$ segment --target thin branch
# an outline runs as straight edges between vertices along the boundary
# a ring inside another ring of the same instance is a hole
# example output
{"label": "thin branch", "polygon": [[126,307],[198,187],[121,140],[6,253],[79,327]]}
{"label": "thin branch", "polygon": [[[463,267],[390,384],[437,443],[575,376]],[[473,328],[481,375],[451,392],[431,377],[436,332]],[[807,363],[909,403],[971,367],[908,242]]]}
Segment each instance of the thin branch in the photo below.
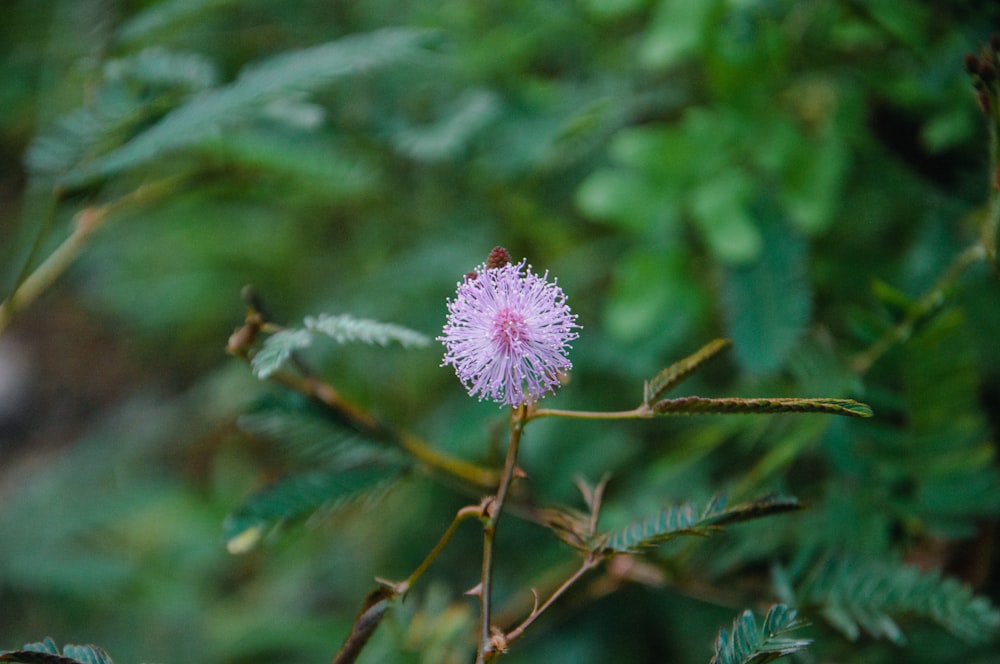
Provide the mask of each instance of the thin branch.
{"label": "thin branch", "polygon": [[483,511],[482,505],[472,505],[460,509],[435,546],[405,581],[392,586],[395,593],[399,595],[404,595],[427,569],[448,543],[460,524],[469,517],[479,517]]}
{"label": "thin branch", "polygon": [[481,583],[479,589],[481,621],[480,641],[477,653],[476,664],[485,664],[496,656],[498,649],[494,646],[491,621],[493,574],[495,541],[497,526],[503,511],[510,485],[514,476],[520,441],[527,418],[527,406],[521,406],[512,411],[510,435],[505,463],[496,495],[486,508],[488,516],[484,524],[484,544]]}
{"label": "thin branch", "polygon": [[353,664],[360,655],[363,649],[380,624],[392,601],[396,596],[392,588],[384,586],[379,586],[366,597],[361,609],[353,622],[351,631],[338,652],[333,658],[331,664]]}
{"label": "thin branch", "polygon": [[536,599],[536,605],[525,620],[505,635],[505,640],[508,644],[521,637],[528,627],[585,574],[603,561],[603,557],[590,554],[584,560],[579,568],[569,577],[559,585],[541,606],[537,606],[537,595]]}
{"label": "thin branch", "polygon": [[448,455],[437,450],[428,443],[410,433],[390,427],[380,422],[367,412],[343,398],[334,387],[313,375],[299,376],[284,370],[279,370],[270,376],[270,380],[284,385],[322,403],[342,416],[353,428],[366,435],[395,444],[430,469],[441,472],[482,488],[495,486],[497,481],[496,472]]}
{"label": "thin branch", "polygon": [[380,623],[391,602],[397,598],[404,596],[440,553],[451,538],[461,522],[468,518],[482,515],[482,505],[466,506],[459,510],[449,526],[431,551],[404,582],[394,583],[378,579],[380,585],[367,596],[352,625],[351,631],[346,638],[337,654],[333,657],[332,664],[353,664],[357,659]]}
{"label": "thin branch", "polygon": [[[96,230],[101,227],[112,213],[127,205],[144,203],[158,198],[172,191],[179,178],[172,177],[143,185],[110,203],[84,208],[75,215],[73,231],[37,268],[19,280],[15,289],[6,300],[0,303],[0,334],[4,331],[19,311],[34,301],[54,283],[70,266]],[[57,206],[53,202],[51,215]],[[36,248],[32,248],[32,257],[36,252]]]}
{"label": "thin branch", "polygon": [[552,409],[538,409],[530,411],[527,416],[528,420],[538,419],[546,417],[561,417],[574,419],[601,420],[640,419],[653,417],[656,413],[644,404],[634,409],[623,411],[583,411]]}
{"label": "thin branch", "polygon": [[4,330],[13,319],[16,313],[31,303],[54,283],[66,270],[77,256],[89,237],[104,221],[107,215],[105,209],[98,207],[89,207],[80,211],[75,217],[73,232],[32,272],[25,278],[7,300],[0,304],[0,333]]}

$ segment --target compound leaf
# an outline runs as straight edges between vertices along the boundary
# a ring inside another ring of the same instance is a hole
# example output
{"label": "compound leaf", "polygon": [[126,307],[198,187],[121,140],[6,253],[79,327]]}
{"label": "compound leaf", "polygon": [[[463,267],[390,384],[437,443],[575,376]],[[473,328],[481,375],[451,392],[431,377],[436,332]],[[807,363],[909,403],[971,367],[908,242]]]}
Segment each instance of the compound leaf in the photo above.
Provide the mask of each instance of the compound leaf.
{"label": "compound leaf", "polygon": [[683,397],[672,399],[666,399],[653,404],[652,408],[655,413],[664,415],[675,414],[757,414],[780,413],[823,413],[865,418],[871,417],[873,413],[870,407],[865,404],[849,399],[827,398],[724,398]]}
{"label": "compound leaf", "polygon": [[305,317],[304,328],[293,328],[282,330],[270,336],[264,343],[251,362],[253,371],[260,379],[266,379],[281,368],[293,352],[310,346],[316,335],[326,336],[341,344],[351,342],[359,342],[384,346],[394,341],[405,347],[417,347],[426,346],[429,342],[429,338],[420,333],[398,325],[380,322],[367,319],[358,319],[346,314],[338,315],[321,314],[317,317]]}
{"label": "compound leaf", "polygon": [[763,627],[759,628],[752,612],[747,609],[734,620],[731,633],[724,629],[720,630],[716,643],[716,652],[710,664],[764,664],[805,649],[812,641],[807,639],[795,639],[784,636],[787,632],[801,627],[806,624],[797,618],[797,611],[779,603],[769,609],[764,621]]}
{"label": "compound leaf", "polygon": [[801,509],[801,504],[793,497],[770,497],[728,508],[722,498],[713,499],[700,514],[690,502],[678,505],[649,516],[603,538],[601,550],[608,555],[620,553],[634,553],[678,537],[694,535],[704,536],[733,523]]}
{"label": "compound leaf", "polygon": [[13,662],[24,664],[113,664],[112,659],[103,649],[92,645],[66,645],[61,653],[51,638],[47,637],[44,641],[25,645],[23,650],[0,653],[0,661]]}
{"label": "compound leaf", "polygon": [[702,347],[694,353],[662,370],[653,378],[645,384],[645,398],[644,403],[649,404],[660,398],[665,393],[688,377],[704,363],[731,345],[730,341],[726,339],[715,339]]}
{"label": "compound leaf", "polygon": [[348,469],[320,469],[292,475],[251,495],[239,508],[225,519],[223,527],[227,547],[231,553],[243,553],[253,548],[270,529],[285,521],[302,517],[321,510],[331,512],[367,498],[372,498],[384,492],[400,474],[401,467],[387,465],[369,465]]}
{"label": "compound leaf", "polygon": [[733,339],[736,359],[750,373],[768,373],[780,368],[803,334],[811,314],[811,293],[806,271],[808,256],[805,240],[791,235],[779,223],[763,223],[764,243],[760,257],[753,264],[731,267],[725,273],[722,297],[729,336]]}
{"label": "compound leaf", "polygon": [[387,28],[369,33],[349,36],[313,47],[276,56],[259,65],[246,69],[233,83],[200,94],[165,115],[161,120],[120,147],[63,178],[62,185],[69,188],[79,187],[92,181],[151,161],[168,152],[195,145],[227,126],[258,112],[262,106],[277,99],[318,88],[337,80],[376,70],[393,64],[413,60],[429,33],[421,30]]}
{"label": "compound leaf", "polygon": [[896,565],[850,557],[824,560],[814,567],[797,590],[800,602],[819,604],[827,621],[851,640],[858,639],[862,630],[877,638],[885,638],[900,644],[905,642],[903,631],[894,620],[901,615],[915,615],[929,619],[968,643],[981,643],[995,638],[1000,630],[1000,612],[985,597],[977,596],[966,586],[935,571],[925,571],[912,566]]}

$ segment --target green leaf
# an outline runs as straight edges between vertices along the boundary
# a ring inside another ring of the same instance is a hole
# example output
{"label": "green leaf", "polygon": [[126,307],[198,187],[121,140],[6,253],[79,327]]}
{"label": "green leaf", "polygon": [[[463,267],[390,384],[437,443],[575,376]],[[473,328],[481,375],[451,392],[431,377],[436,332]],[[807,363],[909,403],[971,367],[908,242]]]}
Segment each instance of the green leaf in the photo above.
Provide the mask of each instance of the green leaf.
{"label": "green leaf", "polygon": [[643,65],[655,69],[666,68],[700,52],[707,38],[714,14],[720,3],[719,0],[706,0],[692,3],[688,0],[664,0],[658,4],[658,11],[640,47],[639,58]]}
{"label": "green leaf", "polygon": [[706,180],[690,193],[690,209],[698,230],[712,254],[722,263],[731,266],[743,266],[760,259],[765,240],[750,210],[754,187],[748,176],[738,172],[733,174],[718,174]]}
{"label": "green leaf", "polygon": [[908,430],[897,445],[881,448],[877,458],[891,474],[914,486],[900,505],[934,534],[949,537],[969,537],[977,531],[977,521],[1000,510],[1000,480],[996,465],[996,448],[991,436],[989,423],[981,405],[981,365],[970,338],[968,315],[959,308],[945,308],[924,323],[903,348],[902,373]]}
{"label": "green leaf", "polygon": [[43,642],[34,643],[26,645],[22,651],[7,652],[0,654],[0,661],[17,662],[24,664],[113,664],[112,658],[102,649],[91,645],[66,645],[61,655],[53,640],[47,637]]}
{"label": "green leaf", "polygon": [[404,347],[424,347],[430,343],[430,339],[425,335],[402,326],[365,319],[358,319],[348,315],[334,315],[322,314],[317,317],[307,317],[304,322],[305,328],[310,331],[323,334],[342,344],[355,341],[384,346],[393,341],[400,343]]}
{"label": "green leaf", "polygon": [[130,131],[143,120],[147,111],[137,100],[119,90],[106,90],[96,96],[91,106],[76,109],[58,120],[53,127],[36,137],[32,142],[25,156],[26,167],[34,174],[46,177],[56,177],[62,175],[86,160],[113,149],[126,140]]}
{"label": "green leaf", "polygon": [[429,35],[428,31],[405,29],[383,29],[365,34],[353,35],[317,46],[276,56],[257,66],[245,69],[237,80],[229,85],[203,93],[164,116],[160,121],[125,144],[84,167],[67,175],[60,184],[68,188],[79,187],[99,178],[147,163],[169,152],[195,145],[216,134],[219,130],[259,111],[262,105],[280,98],[324,86],[334,81],[359,75],[415,58]]}
{"label": "green leaf", "polygon": [[356,431],[345,427],[343,423],[331,417],[329,411],[298,395],[293,394],[285,398],[267,398],[238,418],[238,427],[247,433],[274,441],[288,463],[301,467],[341,468],[356,465],[359,460],[386,459],[390,453],[388,449],[358,435]]}
{"label": "green leaf", "polygon": [[119,38],[124,42],[138,42],[151,39],[155,34],[171,28],[177,29],[201,19],[205,13],[228,4],[236,4],[240,0],[167,0],[157,3],[131,17],[122,26],[119,31]]}
{"label": "green leaf", "polygon": [[807,272],[807,249],[805,241],[778,223],[763,223],[762,227],[763,235],[763,248],[758,260],[751,265],[728,268],[725,273],[721,296],[728,335],[733,341],[736,358],[745,369],[752,373],[768,373],[779,369],[801,338],[809,322],[811,310],[811,295]]}
{"label": "green leaf", "polygon": [[206,143],[198,147],[199,154],[226,164],[286,178],[289,182],[294,181],[295,188],[314,198],[333,201],[362,196],[376,189],[381,177],[367,157],[344,149],[311,133],[301,132],[295,135],[263,130],[257,127],[235,128],[222,139]]}
{"label": "green leaf", "polygon": [[436,162],[451,158],[460,152],[476,134],[491,122],[500,113],[500,100],[496,94],[487,90],[476,90],[464,94],[444,116],[430,125],[406,128],[397,134],[394,141],[400,152],[415,159],[428,162]]}
{"label": "green leaf", "polygon": [[727,508],[723,499],[717,498],[709,502],[705,509],[699,514],[690,502],[669,508],[601,538],[601,551],[606,555],[621,553],[634,553],[681,536],[705,536],[730,524],[800,509],[801,505],[795,498],[768,498]]}
{"label": "green leaf", "polygon": [[874,414],[868,405],[849,399],[825,398],[723,398],[681,397],[662,400],[652,405],[653,412],[661,415],[726,414],[818,413],[822,413],[867,418]]}
{"label": "green leaf", "polygon": [[26,645],[24,648],[25,651],[29,651],[52,654],[59,654],[59,649],[51,637],[46,637],[42,642],[38,642]]}
{"label": "green leaf", "polygon": [[644,232],[650,225],[670,212],[669,208],[670,202],[664,199],[661,193],[643,180],[639,174],[621,169],[602,169],[591,173],[582,183],[575,194],[575,201],[582,213],[594,219],[605,220],[632,232]]}
{"label": "green leaf", "polygon": [[784,189],[779,193],[780,202],[788,212],[790,221],[805,234],[813,236],[825,231],[836,219],[850,162],[850,152],[847,140],[829,127],[819,139],[813,139],[808,136],[799,136],[783,164]]}
{"label": "green leaf", "polygon": [[648,405],[688,377],[704,363],[731,345],[730,341],[726,339],[716,339],[703,346],[694,353],[664,369],[645,384],[644,393],[644,403]]}
{"label": "green leaf", "polygon": [[1000,632],[1000,613],[986,597],[977,596],[966,586],[951,578],[943,577],[939,571],[925,571],[914,567],[846,556],[821,560],[799,585],[797,596],[801,602],[820,605],[825,620],[851,640],[857,640],[862,629],[875,638],[885,638],[902,645],[906,638],[894,620],[895,616],[914,615],[929,619],[968,643],[980,643],[994,639]]}
{"label": "green leaf", "polygon": [[805,623],[799,620],[796,611],[782,604],[770,606],[764,621],[763,627],[759,629],[752,611],[746,610],[734,620],[731,633],[724,629],[720,630],[716,643],[716,652],[710,664],[763,664],[803,650],[810,645],[811,639],[793,639],[782,636],[787,632],[803,627]]}
{"label": "green leaf", "polygon": [[174,52],[161,48],[149,48],[129,57],[111,61],[105,65],[103,75],[86,105],[69,113],[32,141],[25,158],[28,169],[34,174],[46,177],[58,177],[118,147],[180,97],[204,90],[215,84],[217,76],[214,65],[201,55]]}
{"label": "green leaf", "polygon": [[334,315],[322,314],[317,317],[305,317],[304,328],[294,328],[282,330],[268,337],[251,361],[252,370],[259,379],[266,379],[279,370],[295,351],[303,349],[311,345],[316,334],[328,337],[340,344],[351,342],[359,342],[384,346],[393,341],[400,343],[404,347],[421,347],[429,344],[429,338],[419,332],[397,325],[365,319],[358,319],[348,315]]}
{"label": "green leaf", "polygon": [[268,378],[281,368],[294,352],[312,345],[313,336],[310,331],[301,329],[292,329],[290,330],[282,330],[268,337],[262,347],[254,356],[251,363],[252,369],[255,375],[262,380]]}
{"label": "green leaf", "polygon": [[104,650],[95,646],[86,645],[82,646],[78,645],[66,645],[63,650],[63,655],[74,658],[84,664],[113,664],[112,660]]}
{"label": "green leaf", "polygon": [[79,660],[73,658],[50,654],[42,652],[22,651],[13,651],[0,654],[0,661],[11,662],[22,664],[82,664]]}
{"label": "green leaf", "polygon": [[706,522],[717,527],[764,517],[796,511],[803,509],[803,505],[797,498],[779,495],[773,495],[740,504],[724,510],[720,507],[714,511],[715,515],[706,517]]}
{"label": "green leaf", "polygon": [[149,87],[183,90],[187,92],[197,92],[208,89],[217,84],[218,74],[216,66],[206,57],[197,53],[171,51],[161,47],[147,48],[132,56],[109,61],[104,68],[104,75],[107,80],[113,82],[122,81]]}
{"label": "green leaf", "polygon": [[366,498],[372,498],[382,493],[400,476],[400,466],[360,466],[352,469],[321,469],[293,475],[253,494],[234,512],[227,517],[223,524],[224,537],[230,553],[243,553],[253,548],[268,531],[282,522],[322,510],[330,513]]}
{"label": "green leaf", "polygon": [[642,343],[655,345],[657,349],[667,348],[678,342],[696,326],[703,313],[703,293],[691,278],[691,269],[684,251],[644,248],[623,256],[615,267],[614,283],[603,317],[609,333],[618,340],[630,344]]}
{"label": "green leaf", "polygon": [[646,518],[610,535],[604,544],[603,549],[606,553],[633,553],[659,544],[673,538],[686,535],[708,535],[711,529],[706,525],[699,526],[700,519],[690,503],[684,503]]}

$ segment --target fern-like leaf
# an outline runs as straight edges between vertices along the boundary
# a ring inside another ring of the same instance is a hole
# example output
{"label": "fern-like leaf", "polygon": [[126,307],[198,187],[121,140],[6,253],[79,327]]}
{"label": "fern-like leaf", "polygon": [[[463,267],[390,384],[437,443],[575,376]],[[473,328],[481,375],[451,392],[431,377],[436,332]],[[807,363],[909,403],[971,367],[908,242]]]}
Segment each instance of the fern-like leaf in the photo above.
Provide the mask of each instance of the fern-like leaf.
{"label": "fern-like leaf", "polygon": [[422,347],[429,344],[429,338],[420,333],[401,326],[364,319],[357,319],[347,315],[334,315],[322,314],[317,317],[307,317],[304,322],[305,329],[328,336],[339,343],[358,341],[370,344],[386,345],[394,341],[399,343],[404,347]]}
{"label": "fern-like leaf", "polygon": [[371,499],[380,495],[398,478],[401,468],[397,466],[360,466],[352,469],[322,469],[292,475],[252,495],[234,512],[227,517],[223,524],[224,537],[230,553],[243,553],[253,548],[268,531],[282,522],[320,511],[329,513],[367,498]]}
{"label": "fern-like leaf", "polygon": [[722,498],[713,499],[700,514],[691,503],[685,503],[649,516],[603,538],[600,549],[606,555],[621,553],[634,553],[678,537],[695,535],[704,536],[733,523],[801,509],[801,505],[796,499],[789,497],[779,498],[770,497],[728,508]]}
{"label": "fern-like leaf", "polygon": [[727,508],[717,499],[715,508],[711,503],[706,511],[705,521],[715,527],[727,526],[736,523],[796,511],[803,509],[803,505],[797,498],[780,495],[772,495]]}
{"label": "fern-like leaf", "polygon": [[401,326],[364,319],[358,319],[348,315],[328,315],[324,314],[317,317],[307,317],[304,322],[304,328],[295,328],[282,330],[269,337],[251,361],[252,371],[261,379],[266,379],[279,370],[295,351],[305,348],[311,345],[316,335],[326,336],[341,344],[351,342],[385,345],[394,341],[405,347],[415,347],[426,346],[430,338],[420,333]]}
{"label": "fern-like leaf", "polygon": [[90,645],[66,645],[63,650],[64,655],[75,659],[85,664],[113,664],[112,660],[104,650],[98,647]]}
{"label": "fern-like leaf", "polygon": [[262,380],[268,378],[280,369],[295,351],[309,347],[313,340],[313,336],[309,331],[301,329],[289,329],[279,331],[268,338],[260,349],[253,357],[251,364],[253,373]]}
{"label": "fern-like leaf", "polygon": [[667,367],[646,383],[644,391],[644,403],[648,405],[659,399],[662,395],[688,377],[705,362],[711,359],[730,346],[731,342],[726,339],[717,339],[708,343],[689,356]]}
{"label": "fern-like leaf", "polygon": [[220,130],[253,114],[266,104],[280,98],[315,89],[339,79],[369,72],[397,63],[409,61],[418,55],[429,33],[425,31],[399,28],[381,30],[365,34],[348,36],[336,41],[274,57],[259,65],[245,70],[235,82],[194,97],[187,103],[166,114],[160,121],[125,144],[91,163],[66,175],[60,183],[71,189],[130,168],[151,162],[166,153],[197,144]]}
{"label": "fern-like leaf", "polygon": [[803,650],[809,646],[812,640],[787,638],[784,634],[801,627],[806,623],[798,619],[796,611],[782,604],[771,606],[766,616],[762,627],[758,628],[756,619],[751,611],[745,611],[734,620],[731,633],[722,628],[717,636],[715,651],[711,664],[763,664]]}
{"label": "fern-like leaf", "polygon": [[9,662],[13,662],[19,664],[82,664],[79,660],[72,658],[40,652],[26,651],[11,651],[0,654],[0,661]]}
{"label": "fern-like leaf", "polygon": [[978,643],[994,639],[1000,631],[1000,612],[985,597],[977,596],[966,586],[951,578],[943,577],[938,572],[921,570],[911,566],[895,566],[877,561],[869,561],[851,558],[822,561],[803,582],[797,592],[800,602],[821,605],[824,618],[851,640],[857,639],[862,629],[874,637],[885,638],[900,644],[905,643],[905,636],[894,618],[906,615],[913,615],[929,619],[966,642]]}
{"label": "fern-like leaf", "polygon": [[751,373],[768,373],[780,368],[805,332],[811,312],[810,282],[807,277],[808,253],[806,240],[791,232],[784,224],[768,220],[776,210],[765,211],[760,226],[763,241],[761,255],[754,264],[729,268],[725,273],[722,297],[728,336],[733,339],[736,359]]}
{"label": "fern-like leaf", "polygon": [[427,126],[403,129],[394,139],[398,150],[408,156],[421,161],[436,162],[452,157],[465,147],[473,137],[499,113],[500,103],[497,95],[487,90],[477,90],[463,95],[454,105],[445,116],[436,122]]}
{"label": "fern-like leaf", "polygon": [[360,435],[348,428],[314,403],[293,394],[288,396],[270,396],[255,404],[250,410],[239,417],[237,424],[246,433],[273,441],[288,464],[297,467],[309,467],[341,468],[353,466],[363,460],[383,460],[390,457],[388,448]]}
{"label": "fern-like leaf", "polygon": [[25,157],[26,168],[34,174],[44,177],[55,177],[60,176],[87,159],[113,148],[127,138],[127,134],[144,118],[144,110],[138,101],[125,94],[107,92],[96,97],[92,106],[75,110],[58,120],[53,127],[35,138],[29,147]]}
{"label": "fern-like leaf", "polygon": [[218,72],[214,64],[204,56],[195,53],[170,51],[161,47],[151,47],[129,57],[113,60],[107,63],[104,68],[104,77],[113,82],[128,82],[148,88],[161,88],[181,90],[190,93],[206,90],[217,84]]}
{"label": "fern-like leaf", "polygon": [[58,648],[52,639],[47,637],[44,641],[25,645],[23,650],[0,653],[0,661],[13,662],[24,664],[113,664],[112,658],[102,649],[92,645],[65,645],[61,655]]}
{"label": "fern-like leaf", "polygon": [[52,128],[41,134],[30,145],[25,159],[28,169],[35,174],[48,177],[59,177],[118,147],[129,139],[145,124],[180,98],[208,88],[216,82],[215,67],[202,56],[189,53],[179,53],[157,48],[148,49],[129,57],[111,61],[104,67],[103,78],[87,106],[76,109],[60,119]]}
{"label": "fern-like leaf", "polygon": [[661,415],[728,414],[813,413],[823,413],[865,418],[873,416],[871,408],[865,404],[849,399],[822,398],[711,398],[693,396],[662,400],[651,406],[654,412]]}
{"label": "fern-like leaf", "polygon": [[124,42],[131,43],[151,42],[156,34],[169,29],[179,29],[200,19],[208,12],[228,4],[236,4],[240,0],[166,0],[156,3],[137,13],[125,21],[119,31],[118,38]]}

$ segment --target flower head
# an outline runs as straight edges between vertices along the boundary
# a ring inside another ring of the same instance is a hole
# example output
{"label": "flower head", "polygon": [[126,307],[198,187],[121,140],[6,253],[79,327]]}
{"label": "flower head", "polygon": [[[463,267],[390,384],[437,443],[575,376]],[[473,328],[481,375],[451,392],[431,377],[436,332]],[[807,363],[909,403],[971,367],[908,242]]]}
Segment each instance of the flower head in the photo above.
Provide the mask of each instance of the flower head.
{"label": "flower head", "polygon": [[471,395],[516,407],[540,399],[546,392],[555,390],[559,384],[559,377],[573,366],[567,357],[570,342],[578,337],[576,319],[568,307],[565,294],[555,281],[547,282],[548,273],[538,277],[523,260],[519,264],[506,263],[496,267],[484,263],[459,284],[455,299],[448,301],[448,317],[440,338],[446,349],[442,366],[450,364]]}

